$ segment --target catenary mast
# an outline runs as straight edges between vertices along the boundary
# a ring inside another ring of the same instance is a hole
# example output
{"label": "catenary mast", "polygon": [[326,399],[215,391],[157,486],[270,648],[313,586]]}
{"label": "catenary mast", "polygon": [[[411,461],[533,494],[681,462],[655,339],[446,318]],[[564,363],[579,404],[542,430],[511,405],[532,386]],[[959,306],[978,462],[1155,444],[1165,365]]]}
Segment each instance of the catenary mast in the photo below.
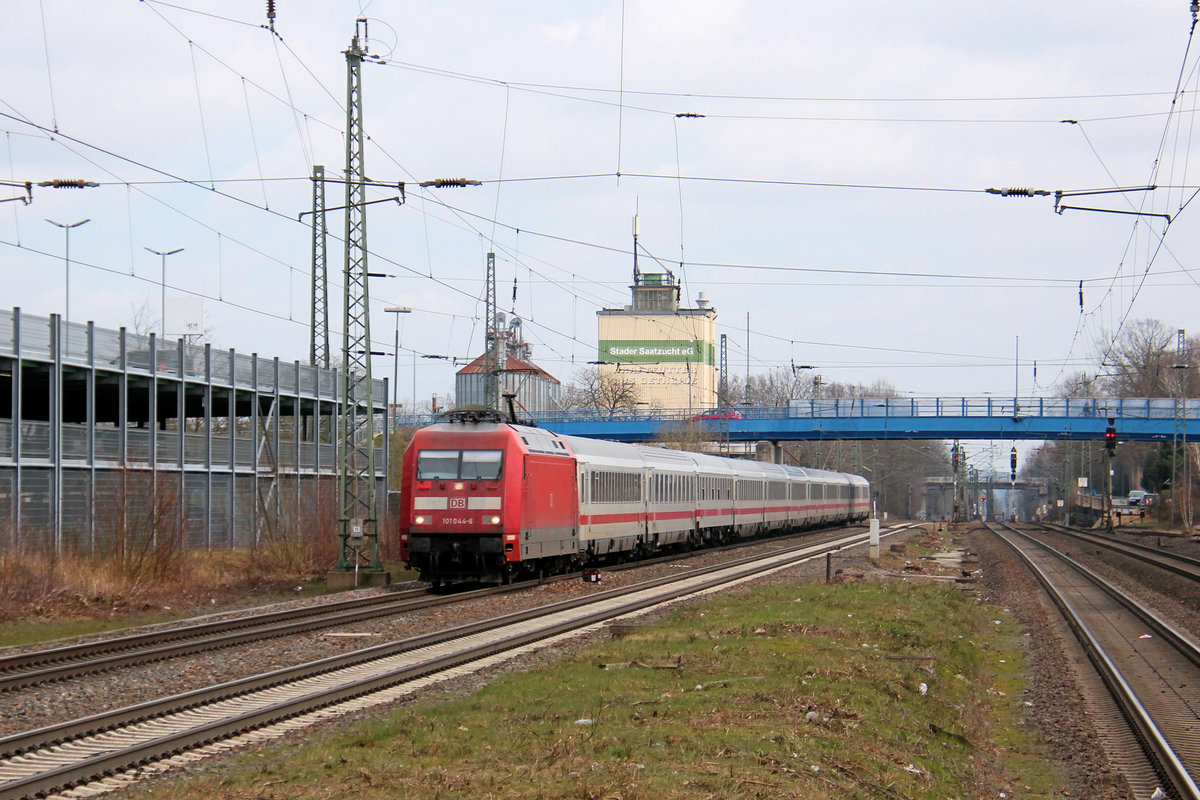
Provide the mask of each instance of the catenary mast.
{"label": "catenary mast", "polygon": [[375,432],[372,390],[365,194],[366,187],[361,72],[363,57],[369,57],[363,47],[367,38],[366,19],[358,19],[354,37],[345,53],[347,61],[347,100],[345,193],[345,259],[343,281],[344,330],[342,351],[341,410],[339,433],[341,460],[339,478],[340,511],[339,518],[339,555],[336,570],[383,572],[377,546]]}

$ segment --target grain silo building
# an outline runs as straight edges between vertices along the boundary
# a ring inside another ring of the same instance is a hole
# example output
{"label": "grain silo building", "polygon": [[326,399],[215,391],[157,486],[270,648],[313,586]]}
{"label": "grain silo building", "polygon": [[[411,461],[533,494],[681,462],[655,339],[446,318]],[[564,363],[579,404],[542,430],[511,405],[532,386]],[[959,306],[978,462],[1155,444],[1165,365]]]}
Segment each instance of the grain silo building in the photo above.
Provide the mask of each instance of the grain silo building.
{"label": "grain silo building", "polygon": [[[561,382],[531,361],[531,345],[524,341],[521,331],[521,319],[513,316],[503,336],[498,337],[499,395],[514,394],[516,408],[528,412],[558,410],[560,406]],[[457,407],[472,405],[487,405],[487,354],[485,353],[457,372],[455,380],[455,401]]]}
{"label": "grain silo building", "polygon": [[635,269],[631,304],[621,309],[604,309],[598,312],[599,368],[601,380],[627,380],[636,387],[637,404],[653,408],[699,410],[717,407],[717,372],[715,364],[715,313],[701,293],[694,308],[680,307],[680,288],[673,273],[643,273]]}

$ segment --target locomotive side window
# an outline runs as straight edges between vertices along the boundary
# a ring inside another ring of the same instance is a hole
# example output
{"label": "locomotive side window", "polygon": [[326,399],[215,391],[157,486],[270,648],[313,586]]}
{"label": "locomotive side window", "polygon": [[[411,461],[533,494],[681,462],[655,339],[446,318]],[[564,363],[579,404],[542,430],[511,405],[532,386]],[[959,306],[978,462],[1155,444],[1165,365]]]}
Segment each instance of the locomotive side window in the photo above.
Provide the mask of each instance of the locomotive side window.
{"label": "locomotive side window", "polygon": [[417,466],[417,479],[422,481],[435,480],[497,480],[501,477],[502,457],[502,450],[424,450],[418,453]]}

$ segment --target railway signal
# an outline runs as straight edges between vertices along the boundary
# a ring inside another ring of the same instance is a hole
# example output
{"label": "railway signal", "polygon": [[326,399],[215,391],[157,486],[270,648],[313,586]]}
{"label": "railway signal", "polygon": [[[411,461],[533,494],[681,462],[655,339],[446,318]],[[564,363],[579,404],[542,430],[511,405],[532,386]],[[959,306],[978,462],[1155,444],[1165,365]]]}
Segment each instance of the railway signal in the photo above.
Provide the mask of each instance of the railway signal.
{"label": "railway signal", "polygon": [[1117,442],[1117,435],[1111,419],[1110,423],[1106,429],[1104,434],[1105,448],[1109,456],[1113,456],[1116,454]]}
{"label": "railway signal", "polygon": [[1011,448],[1010,455],[1010,460],[1011,480],[1015,482],[1017,473],[1017,451],[1016,451],[1015,445]]}

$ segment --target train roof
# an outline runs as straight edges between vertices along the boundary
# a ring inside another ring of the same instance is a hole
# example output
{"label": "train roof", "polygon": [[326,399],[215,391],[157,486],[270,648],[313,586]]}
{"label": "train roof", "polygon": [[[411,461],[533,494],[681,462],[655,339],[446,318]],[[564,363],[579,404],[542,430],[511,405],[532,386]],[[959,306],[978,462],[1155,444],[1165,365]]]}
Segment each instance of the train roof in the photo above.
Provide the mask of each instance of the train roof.
{"label": "train roof", "polygon": [[631,444],[557,434],[544,429],[504,422],[480,422],[476,423],[442,422],[421,430],[437,433],[459,434],[477,432],[501,432],[507,430],[516,435],[530,452],[566,454],[556,443],[562,442],[575,454],[594,460],[608,460],[627,463],[634,452],[646,466],[687,470],[699,469],[715,472],[759,473],[763,478],[779,478],[788,477],[836,484],[841,483],[863,486],[870,485],[866,478],[858,475],[806,467],[777,465],[773,463],[724,457],[706,453],[670,449],[639,444]]}

